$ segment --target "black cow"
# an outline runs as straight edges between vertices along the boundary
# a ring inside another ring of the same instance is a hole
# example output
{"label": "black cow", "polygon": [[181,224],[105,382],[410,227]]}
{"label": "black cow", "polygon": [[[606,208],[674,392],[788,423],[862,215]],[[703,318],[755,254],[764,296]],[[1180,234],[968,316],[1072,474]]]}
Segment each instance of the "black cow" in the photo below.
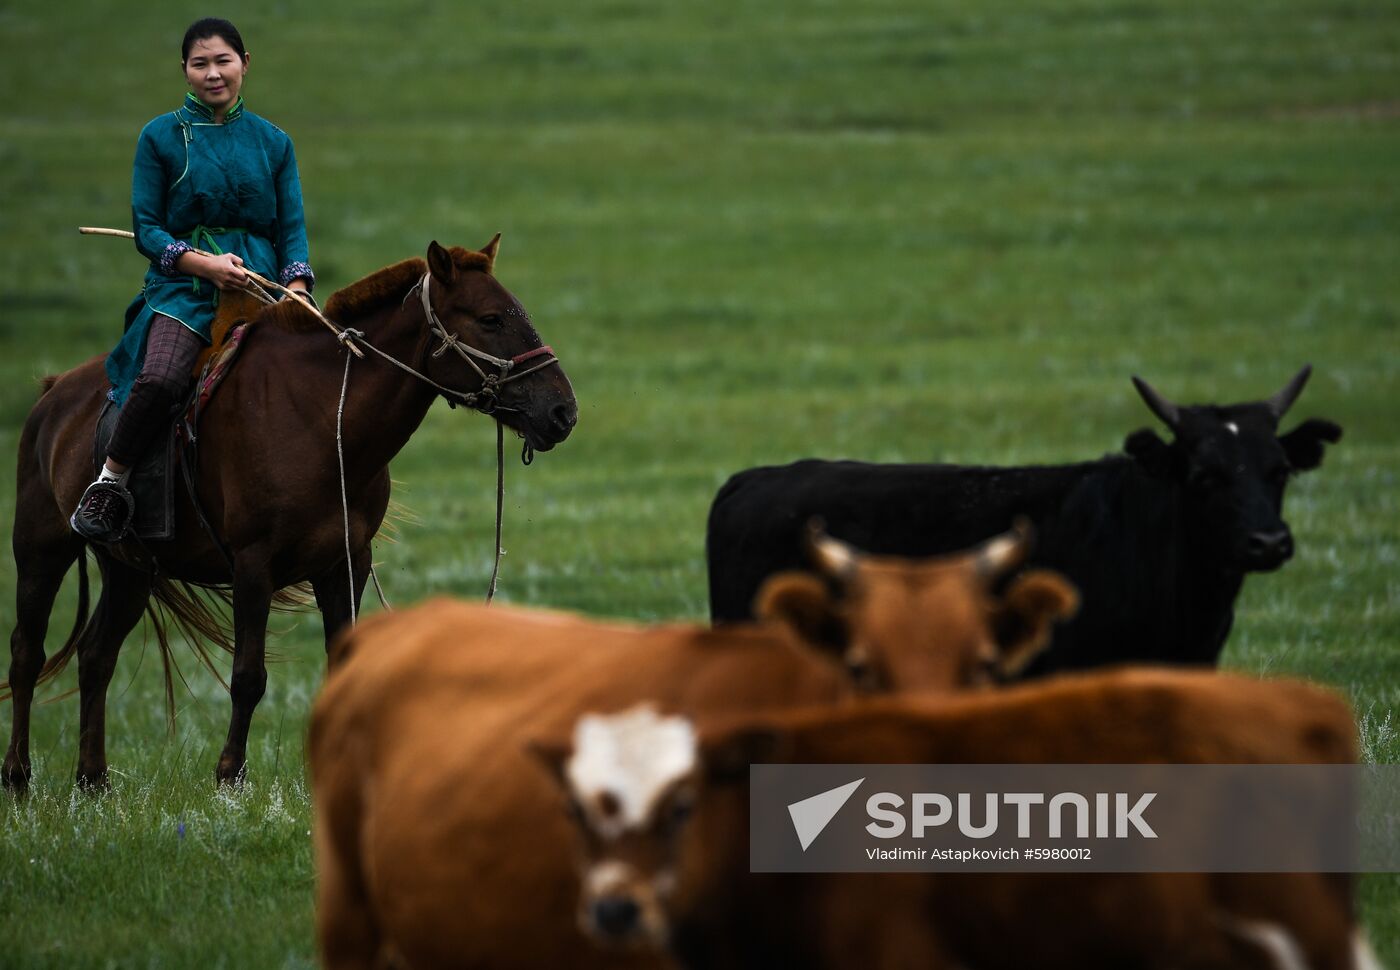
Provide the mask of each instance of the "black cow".
{"label": "black cow", "polygon": [[1326,443],[1341,440],[1341,426],[1313,418],[1279,437],[1278,422],[1301,392],[1312,370],[1306,365],[1281,391],[1266,400],[1227,406],[1176,406],[1136,376],[1133,381],[1147,405],[1175,434],[1169,443],[1147,428],[1127,436],[1123,454],[1074,465],[1018,467],[876,464],[811,460],[738,472],[719,490],[709,513],[707,544],[712,619],[717,623],[747,619],[760,582],[772,572],[803,566],[806,523],[815,516],[824,519],[830,534],[872,553],[924,557],[965,548],[1007,529],[1019,515],[1031,519],[1038,539],[1029,563],[1060,571],[1082,590],[1084,604],[1078,616],[1058,629],[1052,646],[1025,671],[1026,676],[1126,661],[1214,664],[1232,627],[1234,603],[1246,573],[1275,570],[1293,554],[1293,539],[1280,511],[1289,475],[1319,466]]}

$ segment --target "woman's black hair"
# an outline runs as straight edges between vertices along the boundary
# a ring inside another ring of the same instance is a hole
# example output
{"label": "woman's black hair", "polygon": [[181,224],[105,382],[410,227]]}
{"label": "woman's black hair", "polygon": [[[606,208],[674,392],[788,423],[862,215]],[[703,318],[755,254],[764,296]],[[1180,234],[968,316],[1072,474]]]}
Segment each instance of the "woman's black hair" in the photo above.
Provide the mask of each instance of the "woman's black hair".
{"label": "woman's black hair", "polygon": [[190,50],[196,41],[217,37],[222,39],[239,54],[240,58],[246,58],[247,54],[242,37],[236,27],[230,21],[220,18],[203,18],[190,25],[185,34],[182,45],[182,63],[188,59]]}

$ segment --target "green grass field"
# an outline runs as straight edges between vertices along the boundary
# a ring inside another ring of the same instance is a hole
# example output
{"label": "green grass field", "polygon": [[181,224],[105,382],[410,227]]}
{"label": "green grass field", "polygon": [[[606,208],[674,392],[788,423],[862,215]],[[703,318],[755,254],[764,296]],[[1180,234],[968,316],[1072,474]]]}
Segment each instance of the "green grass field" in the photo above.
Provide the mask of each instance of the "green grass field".
{"label": "green grass field", "polygon": [[[1347,429],[1321,469],[1294,482],[1286,505],[1299,553],[1283,571],[1247,582],[1225,664],[1252,672],[1300,675],[1335,685],[1354,700],[1371,760],[1400,762],[1400,413],[1400,4],[1327,0],[1178,4],[1157,0],[695,3],[672,0],[466,5],[367,2],[300,5],[251,0],[236,15],[254,58],[244,95],[296,139],[322,296],[385,264],[423,252],[429,239],[474,246],[504,232],[498,275],[523,301],[573,378],[582,411],[575,437],[528,468],[508,467],[503,598],[645,620],[704,615],[703,522],[712,492],[733,470],[806,456],[992,463],[1074,461],[1116,450],[1127,433],[1153,422],[1127,380],[1137,372],[1183,403],[1271,394],[1306,360],[1317,370],[1293,417],[1330,416]],[[313,965],[311,853],[302,736],[324,663],[316,617],[274,619],[276,664],[254,726],[247,787],[219,792],[211,780],[228,713],[227,695],[189,660],[177,732],[166,733],[156,652],[129,639],[110,694],[109,743],[114,789],[100,798],[75,795],[76,698],[35,709],[35,792],[24,802],[0,796],[0,967],[299,967]],[[77,224],[128,227],[130,159],[140,125],[179,102],[179,35],[204,7],[16,1],[0,6],[0,450],[11,457],[39,378],[110,348],[144,268],[129,243],[77,236]],[[494,435],[488,419],[437,408],[392,469],[412,516],[375,556],[391,600],[405,604],[435,592],[480,597],[490,570]],[[1363,914],[1385,961],[1400,965],[1400,876],[1373,876],[1362,880]],[[0,558],[0,629],[14,626],[14,566]],[[55,610],[50,650],[69,626],[75,599],[71,583]],[[3,474],[0,531],[10,532],[15,491]]]}

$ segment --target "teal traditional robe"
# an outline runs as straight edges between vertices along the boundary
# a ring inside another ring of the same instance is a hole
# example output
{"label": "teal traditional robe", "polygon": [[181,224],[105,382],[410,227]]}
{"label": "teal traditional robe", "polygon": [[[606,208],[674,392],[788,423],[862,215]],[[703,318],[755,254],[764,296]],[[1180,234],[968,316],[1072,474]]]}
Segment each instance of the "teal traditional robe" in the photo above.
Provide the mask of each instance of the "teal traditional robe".
{"label": "teal traditional robe", "polygon": [[174,262],[191,247],[214,253],[236,253],[251,271],[286,284],[299,277],[315,284],[309,261],[300,183],[291,139],[275,125],[244,109],[241,97],[218,125],[210,108],[190,93],[181,108],[148,122],[139,137],[134,164],[132,194],[133,227],[137,249],[151,261],[141,292],[127,310],[124,336],[105,361],[113,401],[123,403],[144,361],[147,331],[157,312],[175,318],[208,343],[217,304],[217,288],[209,281],[179,273]]}

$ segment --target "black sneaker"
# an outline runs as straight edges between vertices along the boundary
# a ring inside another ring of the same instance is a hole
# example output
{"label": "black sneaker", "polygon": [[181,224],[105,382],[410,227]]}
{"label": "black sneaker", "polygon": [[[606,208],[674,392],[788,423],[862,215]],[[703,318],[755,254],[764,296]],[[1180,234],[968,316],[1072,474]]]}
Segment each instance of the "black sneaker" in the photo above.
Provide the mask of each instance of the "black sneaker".
{"label": "black sneaker", "polygon": [[100,480],[93,483],[87,488],[70,520],[70,525],[74,531],[89,541],[108,543],[120,541],[126,535],[134,513],[134,499],[128,490],[116,481]]}

